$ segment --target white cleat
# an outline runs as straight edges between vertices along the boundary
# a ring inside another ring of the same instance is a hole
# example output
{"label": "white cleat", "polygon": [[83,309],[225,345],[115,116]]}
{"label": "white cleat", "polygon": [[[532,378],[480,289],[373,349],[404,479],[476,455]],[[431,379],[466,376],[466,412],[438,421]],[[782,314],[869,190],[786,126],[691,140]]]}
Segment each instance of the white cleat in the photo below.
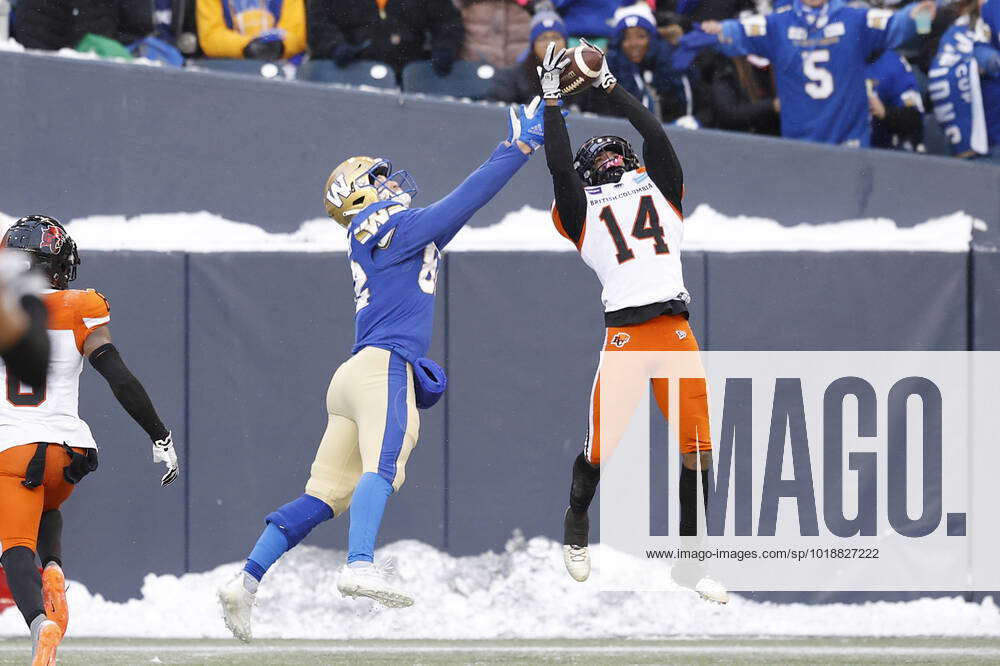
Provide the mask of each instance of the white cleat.
{"label": "white cleat", "polygon": [[374,600],[389,608],[403,608],[411,606],[414,602],[413,597],[408,593],[389,581],[384,571],[374,565],[366,564],[353,566],[349,565],[344,567],[338,580],[337,587],[344,597],[366,597]]}
{"label": "white cleat", "polygon": [[708,576],[701,578],[695,586],[695,590],[704,600],[720,604],[725,604],[729,601],[729,596],[725,587],[721,583]]}
{"label": "white cleat", "polygon": [[589,548],[587,546],[563,545],[564,563],[568,572],[575,581],[582,582],[587,580],[591,571],[591,561],[589,553]]}
{"label": "white cleat", "polygon": [[217,595],[222,609],[223,617],[226,627],[233,633],[234,637],[244,642],[248,642],[252,639],[251,620],[251,614],[252,608],[255,604],[255,593],[248,590],[245,581],[248,574],[241,570],[235,577],[218,589]]}

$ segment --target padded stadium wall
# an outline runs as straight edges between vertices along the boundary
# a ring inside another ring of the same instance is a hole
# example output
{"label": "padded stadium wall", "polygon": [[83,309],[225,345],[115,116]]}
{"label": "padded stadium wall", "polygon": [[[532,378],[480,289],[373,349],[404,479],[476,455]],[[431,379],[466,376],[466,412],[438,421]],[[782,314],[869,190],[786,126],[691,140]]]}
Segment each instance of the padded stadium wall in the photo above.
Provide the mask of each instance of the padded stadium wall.
{"label": "padded stadium wall", "polygon": [[[121,410],[96,372],[84,371],[80,408],[102,446],[101,466],[67,505],[66,559],[73,576],[112,600],[135,596],[146,573],[197,571],[244,557],[268,511],[300,493],[325,422],[323,396],[332,371],[346,356],[353,334],[352,294],[342,255],[286,253],[107,253],[85,251],[79,286],[99,288],[111,300],[114,339],[181,443],[184,472],[178,484],[161,490],[144,434]],[[417,173],[425,202],[444,194],[483,159],[503,133],[503,108],[328,87],[0,52],[0,211],[43,211],[70,219],[88,215],[207,210],[276,231],[290,231],[320,214],[320,190],[331,165],[352,152],[385,154]],[[705,349],[959,350],[1000,348],[1000,169],[932,158],[794,143],[734,134],[670,129],[686,170],[687,206],[706,203],[725,213],[767,216],[788,224],[883,216],[907,226],[960,209],[988,222],[968,253],[905,252],[685,253],[685,275],[694,300],[691,322]],[[598,284],[572,253],[508,252],[447,254],[440,274],[436,330],[431,355],[447,366],[452,387],[443,404],[422,415],[421,439],[408,467],[407,484],[387,510],[382,541],[413,538],[460,555],[501,548],[513,530],[559,538],[571,462],[584,436],[588,397],[602,333]],[[544,209],[552,195],[542,159],[535,159],[472,223],[481,227],[526,204]],[[637,138],[622,120],[573,117],[573,138],[612,131]],[[347,537],[343,520],[318,528],[309,543],[342,547]]]}

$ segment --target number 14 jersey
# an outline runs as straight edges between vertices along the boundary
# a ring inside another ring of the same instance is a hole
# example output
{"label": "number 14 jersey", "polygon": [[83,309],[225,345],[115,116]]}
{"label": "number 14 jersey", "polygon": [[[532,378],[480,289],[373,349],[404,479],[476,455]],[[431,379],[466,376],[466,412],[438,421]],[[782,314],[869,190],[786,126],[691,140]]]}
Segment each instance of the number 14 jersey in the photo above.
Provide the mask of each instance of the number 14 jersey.
{"label": "number 14 jersey", "polygon": [[[587,207],[585,224],[577,246],[583,260],[598,276],[603,285],[602,300],[606,312],[676,300],[687,303],[691,300],[684,284],[680,259],[680,247],[683,235],[683,219],[655,185],[643,167],[623,174],[619,182],[585,188]],[[553,204],[553,218],[558,232],[569,239]]]}

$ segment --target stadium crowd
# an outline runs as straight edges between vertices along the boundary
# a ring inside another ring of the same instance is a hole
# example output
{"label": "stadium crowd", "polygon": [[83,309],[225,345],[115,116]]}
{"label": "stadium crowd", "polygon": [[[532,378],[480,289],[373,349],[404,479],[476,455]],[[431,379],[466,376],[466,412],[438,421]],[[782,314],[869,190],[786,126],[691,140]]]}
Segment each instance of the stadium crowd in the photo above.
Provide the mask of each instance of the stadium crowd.
{"label": "stadium crowd", "polygon": [[[110,57],[144,57],[176,66],[205,64],[220,58],[283,63],[283,67],[327,63],[326,81],[338,81],[338,72],[378,64],[407,91],[405,69],[420,62],[448,85],[427,89],[477,99],[525,103],[541,91],[535,69],[549,42],[572,47],[582,36],[606,49],[608,65],[621,84],[666,122],[692,128],[707,127],[847,145],[942,153],[1000,163],[1000,0],[926,0],[910,4],[899,0],[351,0],[0,0],[11,5],[9,34],[26,48],[49,50],[72,48]],[[581,111],[610,115],[603,97],[586,91],[567,100]]]}

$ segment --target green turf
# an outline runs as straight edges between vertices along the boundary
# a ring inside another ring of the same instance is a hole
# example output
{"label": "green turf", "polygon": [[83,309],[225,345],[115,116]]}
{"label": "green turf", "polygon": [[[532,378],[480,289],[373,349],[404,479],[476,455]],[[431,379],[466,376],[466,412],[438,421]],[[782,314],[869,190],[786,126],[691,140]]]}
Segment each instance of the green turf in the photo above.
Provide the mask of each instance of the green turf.
{"label": "green turf", "polygon": [[[232,641],[192,640],[69,639],[59,651],[59,666],[147,664],[263,665],[402,664],[537,663],[602,664],[617,663],[640,664],[901,664],[983,664],[1000,662],[1000,639],[882,639],[862,638],[752,639],[723,639],[651,641],[617,640],[574,641],[290,641],[264,640],[245,646]],[[0,641],[0,664],[25,664],[29,658],[28,641]]]}

